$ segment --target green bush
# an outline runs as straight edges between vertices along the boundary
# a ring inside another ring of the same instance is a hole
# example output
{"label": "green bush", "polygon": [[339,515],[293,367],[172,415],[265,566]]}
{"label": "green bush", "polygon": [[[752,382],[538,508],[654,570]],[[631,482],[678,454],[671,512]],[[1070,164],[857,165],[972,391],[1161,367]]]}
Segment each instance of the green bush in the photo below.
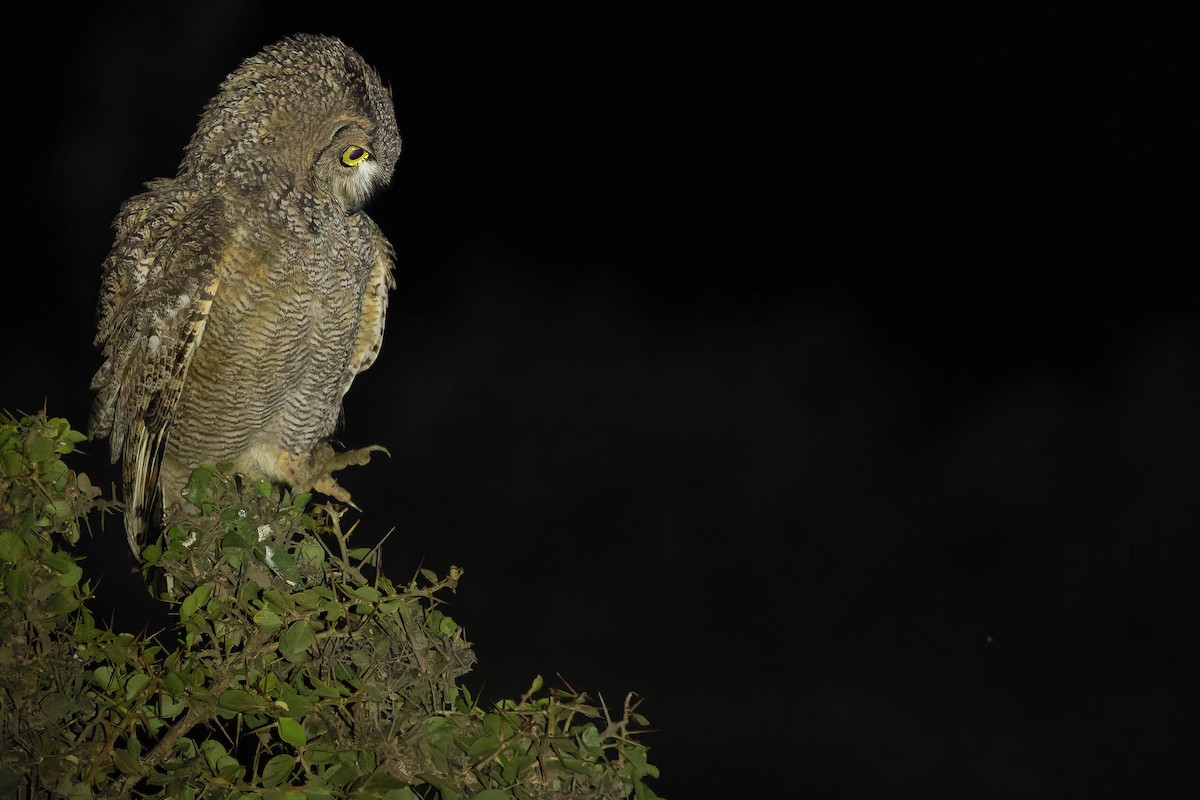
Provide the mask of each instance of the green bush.
{"label": "green bush", "polygon": [[177,525],[143,552],[144,569],[168,587],[160,598],[172,608],[175,629],[156,639],[98,627],[87,603],[92,591],[72,550],[89,518],[116,506],[61,460],[85,437],[62,420],[39,415],[0,419],[0,797],[111,797],[414,800],[418,798],[654,798],[643,778],[658,776],[635,734],[646,726],[632,695],[615,711],[570,690],[544,689],[539,676],[522,698],[484,705],[458,683],[476,659],[460,628],[440,607],[439,595],[454,590],[463,573],[453,566],[443,578],[426,569],[401,586],[381,574],[377,550],[352,547],[341,506],[311,506],[309,495],[279,497],[268,484],[244,484],[216,467],[196,470],[186,492],[202,513]]}

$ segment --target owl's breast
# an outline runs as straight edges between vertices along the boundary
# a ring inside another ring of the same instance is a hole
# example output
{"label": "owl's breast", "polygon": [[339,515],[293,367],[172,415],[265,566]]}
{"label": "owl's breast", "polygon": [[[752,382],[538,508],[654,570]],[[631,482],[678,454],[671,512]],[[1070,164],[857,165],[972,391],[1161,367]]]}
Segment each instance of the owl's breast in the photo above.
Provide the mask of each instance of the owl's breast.
{"label": "owl's breast", "polygon": [[279,247],[244,251],[242,258],[228,258],[201,340],[193,356],[176,411],[176,418],[168,446],[173,455],[191,464],[238,461],[246,452],[277,449],[291,453],[308,452],[316,442],[332,433],[339,417],[342,388],[362,316],[363,286],[344,262],[319,259],[300,248]]}

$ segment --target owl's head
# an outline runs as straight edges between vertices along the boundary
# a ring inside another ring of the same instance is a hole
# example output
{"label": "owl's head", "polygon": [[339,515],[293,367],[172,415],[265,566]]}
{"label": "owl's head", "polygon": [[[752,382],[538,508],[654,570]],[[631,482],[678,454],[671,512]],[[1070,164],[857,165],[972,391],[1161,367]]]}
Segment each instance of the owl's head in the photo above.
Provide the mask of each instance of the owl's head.
{"label": "owl's head", "polygon": [[333,203],[345,214],[357,213],[374,191],[390,181],[401,147],[391,96],[373,69],[352,49],[334,37],[299,35],[282,40],[250,58],[222,84],[220,92],[206,107],[180,170],[244,186],[258,184],[275,194],[298,194],[318,203]]}

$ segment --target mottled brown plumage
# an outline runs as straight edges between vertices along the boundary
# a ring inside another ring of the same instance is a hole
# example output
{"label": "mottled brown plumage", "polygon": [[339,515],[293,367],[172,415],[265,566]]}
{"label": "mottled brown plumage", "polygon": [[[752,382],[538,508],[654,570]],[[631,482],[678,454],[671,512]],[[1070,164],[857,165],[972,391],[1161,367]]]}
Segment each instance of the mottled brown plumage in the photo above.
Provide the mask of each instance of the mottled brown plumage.
{"label": "mottled brown plumage", "polygon": [[336,454],[326,443],[339,418],[342,398],[358,373],[373,364],[380,347],[389,288],[393,287],[391,246],[361,208],[372,192],[389,181],[401,146],[389,93],[357,53],[335,38],[297,35],[262,50],[227,78],[203,114],[176,177],[148,182],[147,191],[125,203],[114,223],[117,239],[104,265],[97,339],[106,359],[92,382],[97,394],[91,420],[91,435],[110,437],[113,462],[122,456],[127,532],[131,547],[138,553],[158,491],[168,516],[184,508],[181,493],[192,470],[201,464],[229,463],[241,474],[349,499],[330,474],[346,464],[366,462],[370,449]]}

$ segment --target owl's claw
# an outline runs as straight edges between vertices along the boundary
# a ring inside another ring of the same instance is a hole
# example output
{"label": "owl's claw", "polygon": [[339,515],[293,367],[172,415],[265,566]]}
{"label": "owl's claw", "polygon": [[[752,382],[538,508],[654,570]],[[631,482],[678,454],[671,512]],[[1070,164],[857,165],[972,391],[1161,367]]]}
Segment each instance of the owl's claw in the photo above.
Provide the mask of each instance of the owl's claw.
{"label": "owl's claw", "polygon": [[320,442],[307,457],[307,474],[293,484],[293,489],[298,492],[313,490],[329,496],[360,511],[352,501],[349,492],[334,479],[332,473],[349,466],[367,465],[373,452],[380,451],[390,456],[390,452],[383,446],[376,445],[345,451],[336,451],[326,442]]}

